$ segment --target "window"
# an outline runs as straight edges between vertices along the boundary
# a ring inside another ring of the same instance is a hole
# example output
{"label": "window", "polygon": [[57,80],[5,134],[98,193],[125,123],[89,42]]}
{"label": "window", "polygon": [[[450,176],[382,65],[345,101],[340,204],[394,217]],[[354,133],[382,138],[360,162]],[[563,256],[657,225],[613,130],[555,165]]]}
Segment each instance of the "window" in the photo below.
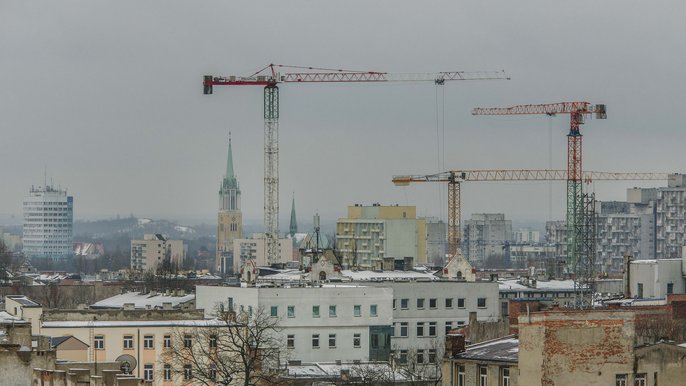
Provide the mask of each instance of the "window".
{"label": "window", "polygon": [[642,299],[643,297],[643,283],[638,283],[637,297]]}
{"label": "window", "polygon": [[399,361],[402,364],[406,364],[407,362],[407,356],[408,350],[400,350]]}
{"label": "window", "polygon": [[360,317],[361,315],[361,306],[359,305],[354,305],[354,316],[356,317]]}
{"label": "window", "polygon": [[313,334],[312,337],[312,348],[319,348],[319,334]]}
{"label": "window", "polygon": [[330,305],[329,308],[329,317],[336,317],[336,305]]}
{"label": "window", "polygon": [[192,337],[190,334],[186,334],[185,336],[184,334],[184,347],[187,348],[191,348],[192,346]]}
{"label": "window", "polygon": [[328,339],[328,344],[329,348],[335,348],[336,346],[336,334],[329,334]]}
{"label": "window", "polygon": [[372,349],[378,349],[379,347],[379,335],[377,334],[371,334],[371,342],[370,344]]}
{"label": "window", "polygon": [[171,380],[171,365],[169,364],[164,364],[163,371],[163,379],[166,381]]}
{"label": "window", "polygon": [[215,335],[210,335],[209,340],[209,347],[212,348],[217,348],[217,336]]}
{"label": "window", "polygon": [[357,348],[361,347],[361,334],[359,333],[355,333],[353,336],[353,346]]}
{"label": "window", "polygon": [[396,299],[393,299],[392,303],[392,307],[395,311],[396,307]]}
{"label": "window", "polygon": [[270,311],[270,316],[273,317],[277,317],[278,315],[278,306],[271,306]]}
{"label": "window", "polygon": [[487,367],[485,366],[479,366],[479,386],[487,386],[488,382],[487,373]]}
{"label": "window", "polygon": [[295,339],[294,335],[287,335],[287,348],[294,348],[294,341]]}
{"label": "window", "polygon": [[371,306],[370,304],[370,316],[372,317],[376,317],[378,316],[377,311],[377,306],[376,304],[372,304]]}
{"label": "window", "polygon": [[486,308],[486,298],[478,298],[477,301],[477,307],[480,308]]}
{"label": "window", "polygon": [[416,363],[419,364],[423,364],[424,362],[424,350],[422,349],[418,349],[416,355]]}
{"label": "window", "polygon": [[312,308],[312,317],[315,318],[319,318],[320,316],[320,306],[318,305],[314,305]]}
{"label": "window", "polygon": [[429,329],[428,333],[429,336],[434,337],[436,336],[436,322],[429,322]]}
{"label": "window", "polygon": [[465,308],[465,299],[463,298],[458,298],[457,301],[457,307],[462,309]]}
{"label": "window", "polygon": [[434,349],[429,349],[429,354],[428,359],[429,363],[433,363],[432,364],[436,363],[436,350]]}
{"label": "window", "polygon": [[214,380],[216,380],[217,374],[216,365],[214,364],[210,364],[209,369],[209,373],[208,375],[209,379]]}
{"label": "window", "polygon": [[153,365],[151,364],[145,364],[144,367],[144,380],[147,381],[153,381]]}
{"label": "window", "polygon": [[647,377],[645,373],[640,373],[642,374],[636,374],[636,376],[634,382],[634,386],[647,386]]}
{"label": "window", "polygon": [[458,365],[457,368],[457,386],[465,386],[465,366],[463,365]]}
{"label": "window", "polygon": [[145,335],[144,338],[144,349],[154,349],[154,336],[152,335]]}
{"label": "window", "polygon": [[501,386],[510,386],[510,371],[509,367],[502,367],[501,370]]}
{"label": "window", "polygon": [[435,298],[431,298],[429,301],[429,308],[432,309],[436,309],[437,307],[437,299]]}
{"label": "window", "polygon": [[401,322],[400,325],[400,337],[407,337],[408,335],[408,322]]}
{"label": "window", "polygon": [[164,335],[163,340],[163,344],[164,348],[170,348],[171,346],[171,336],[169,335]]}
{"label": "window", "polygon": [[234,307],[234,301],[233,297],[229,297],[228,300],[228,309],[229,311],[233,311]]}
{"label": "window", "polygon": [[295,316],[295,306],[288,306],[287,309],[287,316],[290,318],[294,318]]}
{"label": "window", "polygon": [[670,282],[671,283],[667,283],[667,294],[672,294],[673,292],[673,290],[674,284]]}
{"label": "window", "polygon": [[452,322],[450,321],[446,321],[445,324],[445,334],[447,335],[452,328]]}
{"label": "window", "polygon": [[446,298],[445,301],[445,307],[448,308],[452,308],[453,306],[453,299],[451,298]]}
{"label": "window", "polygon": [[416,335],[417,337],[421,337],[424,336],[424,322],[417,322],[416,327]]}
{"label": "window", "polygon": [[123,347],[125,350],[129,350],[133,349],[133,335],[125,335],[123,338]]}
{"label": "window", "polygon": [[409,307],[409,299],[401,299],[401,309],[408,309]]}
{"label": "window", "polygon": [[184,380],[188,380],[193,379],[192,369],[192,365],[188,364],[186,365],[184,365],[184,370],[183,372]]}
{"label": "window", "polygon": [[104,349],[104,336],[100,335],[96,335],[94,338],[94,349],[100,349],[100,350]]}
{"label": "window", "polygon": [[418,298],[417,301],[417,309],[423,309],[424,307],[424,299],[422,298]]}

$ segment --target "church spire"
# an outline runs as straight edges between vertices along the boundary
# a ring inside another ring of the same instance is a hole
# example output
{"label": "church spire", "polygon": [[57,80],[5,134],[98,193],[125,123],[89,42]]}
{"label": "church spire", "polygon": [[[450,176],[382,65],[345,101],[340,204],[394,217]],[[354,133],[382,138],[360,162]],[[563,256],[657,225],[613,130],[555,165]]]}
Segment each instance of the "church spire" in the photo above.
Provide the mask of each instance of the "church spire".
{"label": "church spire", "polygon": [[228,149],[227,162],[225,178],[230,180],[235,178],[233,166],[232,152],[231,143],[231,134],[229,131],[229,144]]}
{"label": "church spire", "polygon": [[295,237],[293,236],[298,232],[297,225],[296,215],[294,198],[294,194],[293,192],[292,204],[290,222],[289,232],[291,237]]}

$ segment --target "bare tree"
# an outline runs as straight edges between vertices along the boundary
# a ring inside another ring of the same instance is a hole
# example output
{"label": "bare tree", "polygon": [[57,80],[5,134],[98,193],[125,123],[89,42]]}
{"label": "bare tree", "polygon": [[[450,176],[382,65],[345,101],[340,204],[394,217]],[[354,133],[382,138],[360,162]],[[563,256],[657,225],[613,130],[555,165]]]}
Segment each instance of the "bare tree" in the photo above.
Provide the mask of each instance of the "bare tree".
{"label": "bare tree", "polygon": [[0,285],[5,284],[8,278],[8,273],[12,268],[12,254],[4,243],[0,239]]}
{"label": "bare tree", "polygon": [[171,371],[179,379],[192,379],[197,384],[208,385],[271,385],[280,384],[279,357],[283,344],[278,340],[279,326],[279,319],[271,317],[263,308],[237,312],[220,309],[215,312],[215,319],[205,321],[190,328],[178,328],[173,331],[171,338],[171,349],[161,357],[162,361],[171,365]]}

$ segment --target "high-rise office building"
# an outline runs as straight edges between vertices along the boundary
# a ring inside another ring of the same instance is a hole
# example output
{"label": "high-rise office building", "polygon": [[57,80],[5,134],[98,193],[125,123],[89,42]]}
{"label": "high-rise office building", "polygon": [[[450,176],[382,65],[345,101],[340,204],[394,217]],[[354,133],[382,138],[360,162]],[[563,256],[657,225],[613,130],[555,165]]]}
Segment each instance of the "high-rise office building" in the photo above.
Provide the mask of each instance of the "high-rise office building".
{"label": "high-rise office building", "polygon": [[25,198],[23,204],[24,219],[23,232],[23,252],[27,258],[37,258],[63,259],[73,256],[73,197],[67,195],[67,191],[46,184],[46,186],[36,188],[32,187],[29,193]]}
{"label": "high-rise office building", "polygon": [[234,172],[232,155],[231,138],[229,138],[229,142],[227,158],[226,171],[220,186],[219,195],[219,205],[217,229],[217,237],[216,266],[217,272],[223,275],[233,273],[233,268],[234,264],[233,259],[233,246],[234,240],[243,238],[243,228],[241,207],[240,203],[241,193],[238,181]]}

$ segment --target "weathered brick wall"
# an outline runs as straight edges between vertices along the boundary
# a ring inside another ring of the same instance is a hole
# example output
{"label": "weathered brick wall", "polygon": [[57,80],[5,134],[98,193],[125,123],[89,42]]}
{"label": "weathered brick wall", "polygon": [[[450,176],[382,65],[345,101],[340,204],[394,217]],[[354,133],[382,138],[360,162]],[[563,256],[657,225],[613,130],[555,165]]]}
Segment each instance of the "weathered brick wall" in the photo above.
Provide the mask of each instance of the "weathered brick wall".
{"label": "weathered brick wall", "polygon": [[520,372],[519,384],[528,385],[564,385],[575,384],[604,385],[613,384],[616,373],[630,373],[633,366],[633,349],[635,340],[634,323],[634,313],[630,311],[549,311],[537,313],[527,318],[523,316],[519,318],[520,342],[519,362]]}

